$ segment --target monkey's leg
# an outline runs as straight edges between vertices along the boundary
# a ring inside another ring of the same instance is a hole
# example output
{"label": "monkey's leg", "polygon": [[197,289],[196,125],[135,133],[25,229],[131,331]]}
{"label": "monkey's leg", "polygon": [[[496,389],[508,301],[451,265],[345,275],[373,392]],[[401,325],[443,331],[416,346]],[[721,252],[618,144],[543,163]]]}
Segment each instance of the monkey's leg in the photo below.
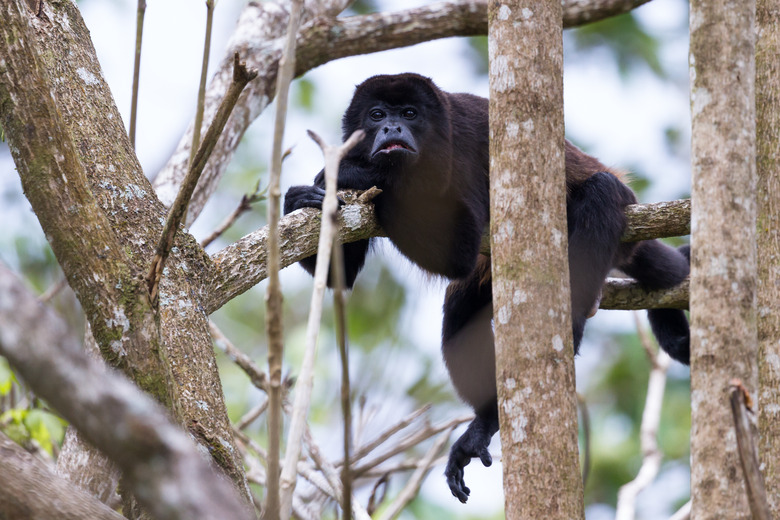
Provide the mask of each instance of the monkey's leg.
{"label": "monkey's leg", "polygon": [[480,257],[477,269],[467,278],[452,282],[447,290],[444,307],[443,342],[442,347],[444,359],[457,392],[476,411],[476,416],[465,432],[452,446],[445,474],[452,494],[462,502],[466,503],[470,491],[464,480],[464,467],[474,458],[479,458],[485,466],[492,465],[492,459],[487,449],[493,436],[498,430],[498,417],[496,401],[495,370],[495,360],[492,325],[492,289],[489,274],[490,265],[488,258]]}

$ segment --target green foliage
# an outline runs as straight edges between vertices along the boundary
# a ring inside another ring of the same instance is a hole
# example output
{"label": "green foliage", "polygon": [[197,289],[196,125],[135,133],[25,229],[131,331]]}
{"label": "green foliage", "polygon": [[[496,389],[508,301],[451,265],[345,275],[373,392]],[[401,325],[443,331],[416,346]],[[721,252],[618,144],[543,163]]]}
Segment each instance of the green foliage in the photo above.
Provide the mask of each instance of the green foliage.
{"label": "green foliage", "polygon": [[12,388],[13,384],[18,382],[6,358],[0,357],[0,396],[8,395]]}
{"label": "green foliage", "polygon": [[25,409],[13,408],[0,415],[0,427],[5,434],[14,441],[23,446],[31,442],[35,443],[49,454],[53,456],[53,443],[60,444],[64,436],[67,423],[58,417],[42,409]]}
{"label": "green foliage", "polygon": [[654,36],[647,32],[637,20],[633,13],[629,13],[613,17],[575,29],[572,34],[578,49],[583,50],[591,50],[599,48],[607,49],[614,57],[621,75],[625,77],[633,67],[642,65],[647,66],[654,73],[661,78],[666,77],[666,73],[658,55],[660,43]]}

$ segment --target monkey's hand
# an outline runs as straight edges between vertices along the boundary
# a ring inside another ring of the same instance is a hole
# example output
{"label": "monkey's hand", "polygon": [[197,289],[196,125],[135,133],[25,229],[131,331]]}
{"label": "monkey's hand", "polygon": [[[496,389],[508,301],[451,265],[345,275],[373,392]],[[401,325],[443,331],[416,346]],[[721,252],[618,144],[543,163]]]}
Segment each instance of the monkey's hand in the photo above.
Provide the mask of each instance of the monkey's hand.
{"label": "monkey's hand", "polygon": [[468,427],[466,431],[452,446],[445,472],[447,482],[453,495],[463,503],[467,502],[471,490],[465,485],[464,476],[464,467],[470,463],[472,458],[479,458],[484,466],[488,467],[492,465],[492,458],[488,450],[492,434],[481,418],[477,416]]}
{"label": "monkey's hand", "polygon": [[322,205],[325,195],[325,190],[317,186],[312,186],[294,186],[290,187],[285,196],[284,207],[284,213],[287,214],[299,209],[310,207],[322,210]]}
{"label": "monkey's hand", "polygon": [[[290,187],[285,196],[284,207],[284,213],[285,215],[299,209],[311,207],[317,209],[322,209],[322,205],[325,197],[325,190],[314,184],[313,186],[296,186]],[[339,196],[338,201],[339,208],[346,203]]]}

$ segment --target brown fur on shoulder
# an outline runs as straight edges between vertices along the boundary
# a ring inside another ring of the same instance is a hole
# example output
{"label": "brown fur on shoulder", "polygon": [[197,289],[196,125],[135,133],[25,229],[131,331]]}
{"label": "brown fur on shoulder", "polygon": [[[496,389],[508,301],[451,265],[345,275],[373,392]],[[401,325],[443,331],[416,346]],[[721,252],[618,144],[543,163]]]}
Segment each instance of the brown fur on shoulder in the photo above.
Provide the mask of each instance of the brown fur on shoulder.
{"label": "brown fur on shoulder", "polygon": [[598,172],[608,172],[614,175],[623,183],[627,183],[628,177],[627,173],[622,170],[608,167],[595,158],[587,154],[567,140],[565,142],[565,154],[567,190],[571,191],[572,187],[577,186],[586,181],[589,177]]}

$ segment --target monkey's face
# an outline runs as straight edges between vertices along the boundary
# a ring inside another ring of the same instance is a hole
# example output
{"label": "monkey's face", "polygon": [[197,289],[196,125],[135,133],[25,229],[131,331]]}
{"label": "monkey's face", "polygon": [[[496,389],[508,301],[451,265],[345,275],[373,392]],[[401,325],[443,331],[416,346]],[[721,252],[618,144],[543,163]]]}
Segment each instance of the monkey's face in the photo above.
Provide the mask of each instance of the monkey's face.
{"label": "monkey's face", "polygon": [[381,102],[376,102],[366,111],[363,123],[363,127],[369,138],[367,143],[372,143],[369,154],[372,162],[391,161],[409,161],[413,163],[417,158],[420,152],[417,137],[424,133],[424,119],[418,108],[412,105],[391,105]]}

